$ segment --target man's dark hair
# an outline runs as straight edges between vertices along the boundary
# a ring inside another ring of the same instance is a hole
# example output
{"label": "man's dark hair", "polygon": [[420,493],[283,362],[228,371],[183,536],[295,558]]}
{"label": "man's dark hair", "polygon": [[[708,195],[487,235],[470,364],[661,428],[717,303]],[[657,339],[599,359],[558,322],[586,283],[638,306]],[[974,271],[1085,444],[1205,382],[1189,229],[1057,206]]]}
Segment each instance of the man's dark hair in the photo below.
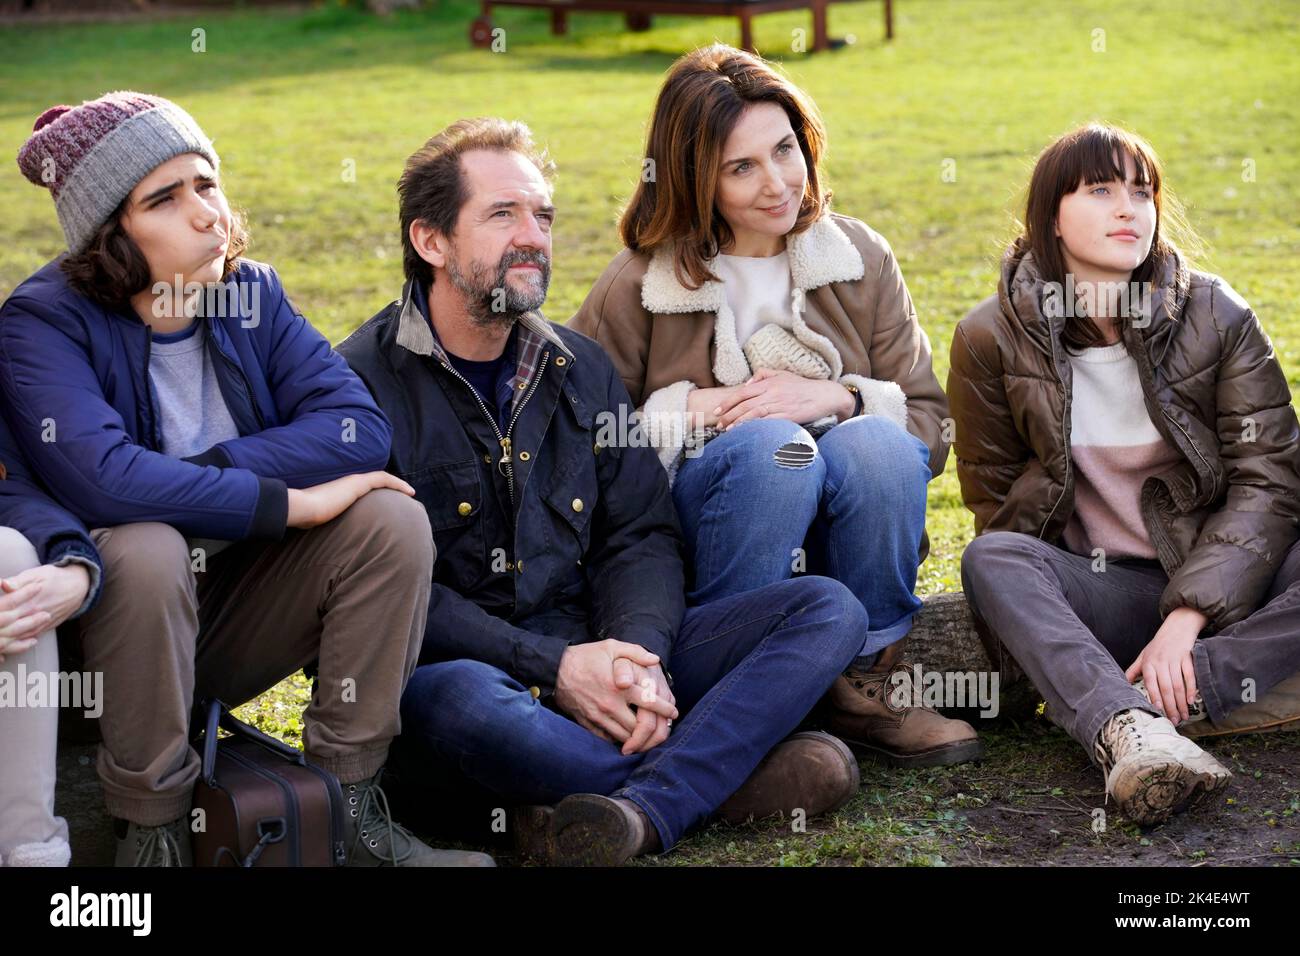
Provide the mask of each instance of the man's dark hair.
{"label": "man's dark hair", "polygon": [[428,286],[434,282],[433,268],[416,251],[410,239],[410,226],[418,221],[449,237],[453,234],[461,209],[469,197],[461,162],[463,154],[472,150],[515,151],[532,161],[549,184],[556,168],[545,152],[535,148],[530,129],[524,123],[488,117],[459,120],[430,139],[408,159],[398,183],[399,206],[404,272],[407,279],[418,278]]}

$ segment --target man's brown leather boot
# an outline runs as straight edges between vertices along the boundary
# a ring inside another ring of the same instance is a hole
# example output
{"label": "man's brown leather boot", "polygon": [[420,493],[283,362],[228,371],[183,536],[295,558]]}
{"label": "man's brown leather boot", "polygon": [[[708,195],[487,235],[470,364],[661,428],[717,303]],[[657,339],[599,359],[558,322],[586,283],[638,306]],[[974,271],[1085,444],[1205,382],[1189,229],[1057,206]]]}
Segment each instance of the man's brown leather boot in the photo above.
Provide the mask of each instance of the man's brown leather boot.
{"label": "man's brown leather boot", "polygon": [[660,841],[657,831],[642,809],[630,800],[593,794],[577,794],[566,797],[555,807],[553,821],[555,854],[553,862],[563,866],[620,866],[635,857],[660,850]]}
{"label": "man's brown leather boot", "polygon": [[719,809],[719,816],[726,822],[734,824],[779,813],[784,817],[800,811],[808,818],[837,809],[849,801],[859,790],[860,777],[857,759],[845,744],[829,734],[818,731],[802,731],[791,735],[776,745],[760,763],[746,781]]}
{"label": "man's brown leather boot", "polygon": [[982,757],[983,748],[974,729],[965,721],[946,718],[930,707],[915,705],[911,667],[902,660],[903,639],[885,648],[871,667],[865,670],[850,666],[832,685],[825,698],[826,730],[844,741],[858,756],[882,761],[890,765],[906,767],[955,765]]}

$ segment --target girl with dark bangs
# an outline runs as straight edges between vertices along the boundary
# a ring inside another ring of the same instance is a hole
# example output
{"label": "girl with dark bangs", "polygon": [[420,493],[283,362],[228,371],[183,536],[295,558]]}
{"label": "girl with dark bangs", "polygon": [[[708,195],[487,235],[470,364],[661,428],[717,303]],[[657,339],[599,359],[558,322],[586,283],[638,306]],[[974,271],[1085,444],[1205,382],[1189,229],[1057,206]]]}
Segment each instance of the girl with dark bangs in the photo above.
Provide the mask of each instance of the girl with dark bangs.
{"label": "girl with dark bangs", "polygon": [[976,537],[962,557],[963,585],[993,661],[1009,652],[1043,693],[1050,717],[1086,748],[1126,816],[1153,825],[1226,783],[1231,773],[1187,736],[1227,726],[1228,716],[1300,669],[1300,587],[1298,429],[1286,378],[1255,313],[1222,278],[1190,268],[1170,236],[1187,230],[1150,144],[1128,131],[1096,122],[1068,133],[1042,152],[1031,178],[1023,231],[1002,259],[1000,288],[959,323],[953,339],[948,392],[956,427],[955,449],[963,499],[975,517]]}

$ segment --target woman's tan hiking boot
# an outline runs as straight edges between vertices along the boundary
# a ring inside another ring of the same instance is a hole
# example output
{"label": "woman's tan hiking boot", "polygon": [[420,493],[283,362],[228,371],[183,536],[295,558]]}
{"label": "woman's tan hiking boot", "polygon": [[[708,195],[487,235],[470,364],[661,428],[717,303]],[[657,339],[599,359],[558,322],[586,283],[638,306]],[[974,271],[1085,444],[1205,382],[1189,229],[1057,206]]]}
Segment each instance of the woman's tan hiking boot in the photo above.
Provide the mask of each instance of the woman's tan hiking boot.
{"label": "woman's tan hiking boot", "polygon": [[883,649],[872,667],[864,669],[851,666],[835,680],[824,699],[826,731],[844,741],[856,755],[903,767],[955,765],[978,759],[983,755],[983,747],[973,727],[965,721],[945,717],[933,708],[919,703],[910,665],[902,662],[901,640]]}

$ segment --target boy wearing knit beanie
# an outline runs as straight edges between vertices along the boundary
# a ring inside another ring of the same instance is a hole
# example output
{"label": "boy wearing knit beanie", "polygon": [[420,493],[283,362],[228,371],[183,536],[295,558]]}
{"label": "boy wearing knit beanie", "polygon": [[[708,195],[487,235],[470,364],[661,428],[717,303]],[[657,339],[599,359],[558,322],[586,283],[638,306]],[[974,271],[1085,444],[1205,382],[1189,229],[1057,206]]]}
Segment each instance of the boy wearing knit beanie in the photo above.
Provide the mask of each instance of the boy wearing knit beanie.
{"label": "boy wearing knit beanie", "polygon": [[0,394],[15,439],[55,498],[89,527],[106,569],[103,596],[79,622],[84,666],[105,676],[99,769],[108,810],[118,821],[118,865],[183,865],[191,862],[189,810],[200,759],[188,741],[193,706],[205,698],[240,704],[317,659],[320,675],[304,719],[306,758],[338,776],[347,800],[346,847],[349,866],[485,865],[490,857],[430,849],[392,819],[379,780],[391,738],[398,732],[398,699],[420,651],[433,560],[426,514],[405,482],[384,472],[392,430],[363,385],[289,301],[273,268],[241,257],[247,235],[220,188],[218,153],[186,111],[160,97],[125,90],[42,113],[17,158],[25,177],[50,191],[69,250],[22,283],[0,309]]}

